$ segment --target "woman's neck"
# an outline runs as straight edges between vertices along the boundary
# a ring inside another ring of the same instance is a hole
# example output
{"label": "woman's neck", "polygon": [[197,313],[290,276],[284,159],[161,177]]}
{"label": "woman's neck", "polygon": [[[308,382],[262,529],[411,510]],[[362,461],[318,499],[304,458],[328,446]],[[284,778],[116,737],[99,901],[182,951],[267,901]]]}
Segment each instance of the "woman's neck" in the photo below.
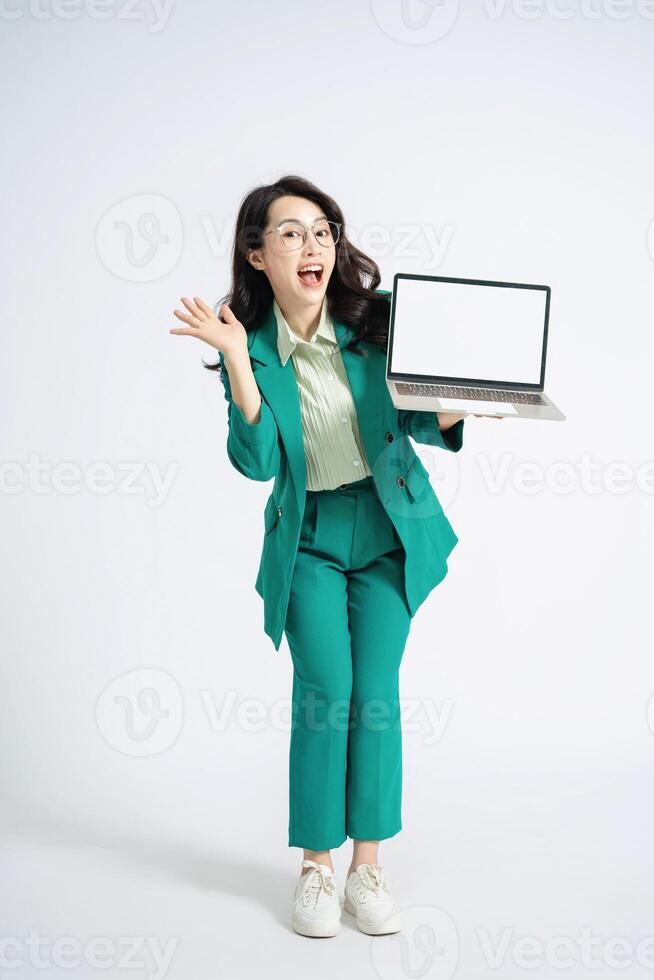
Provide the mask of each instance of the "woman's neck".
{"label": "woman's neck", "polygon": [[313,335],[316,331],[320,322],[322,310],[322,302],[317,306],[303,307],[295,310],[289,307],[288,310],[277,300],[278,305],[289,327],[294,334],[303,340],[310,341]]}

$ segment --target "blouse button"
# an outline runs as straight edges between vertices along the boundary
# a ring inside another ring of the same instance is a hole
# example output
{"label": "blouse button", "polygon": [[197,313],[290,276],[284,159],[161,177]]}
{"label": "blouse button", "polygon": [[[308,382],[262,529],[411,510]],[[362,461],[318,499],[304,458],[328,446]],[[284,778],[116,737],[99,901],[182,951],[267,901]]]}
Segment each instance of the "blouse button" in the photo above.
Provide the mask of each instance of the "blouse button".
{"label": "blouse button", "polygon": [[403,477],[399,476],[396,481],[398,486],[402,489],[405,485],[405,481]]}
{"label": "blouse button", "polygon": [[348,420],[347,417],[342,417],[341,420],[342,423],[347,423]]}
{"label": "blouse button", "polygon": [[358,466],[360,463],[359,459],[354,459],[353,462],[355,466]]}
{"label": "blouse button", "polygon": [[333,375],[331,374],[327,374],[326,377],[329,381],[333,380]]}

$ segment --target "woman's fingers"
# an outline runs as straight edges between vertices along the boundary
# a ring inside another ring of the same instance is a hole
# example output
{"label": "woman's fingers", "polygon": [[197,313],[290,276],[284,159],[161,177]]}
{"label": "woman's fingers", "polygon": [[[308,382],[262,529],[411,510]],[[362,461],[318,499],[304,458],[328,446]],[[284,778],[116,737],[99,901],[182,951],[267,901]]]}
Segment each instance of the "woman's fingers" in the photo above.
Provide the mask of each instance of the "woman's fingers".
{"label": "woman's fingers", "polygon": [[190,335],[198,337],[220,351],[225,338],[225,324],[235,329],[226,332],[236,339],[240,339],[240,334],[246,332],[228,305],[223,303],[216,314],[200,296],[194,296],[192,302],[187,296],[181,296],[181,301],[188,313],[176,308],[173,312],[175,317],[184,322],[189,327],[170,329],[170,333],[181,335]]}
{"label": "woman's fingers", "polygon": [[208,305],[198,296],[195,296],[194,299],[196,305],[201,312],[206,316],[210,316],[215,315],[214,311],[210,309]]}
{"label": "woman's fingers", "polygon": [[224,318],[227,323],[233,324],[238,322],[236,317],[227,304],[222,304],[220,308],[219,312]]}
{"label": "woman's fingers", "polygon": [[193,327],[197,329],[202,326],[202,321],[196,317],[187,315],[181,311],[177,309],[173,311],[175,316],[179,319],[183,321]]}
{"label": "woman's fingers", "polygon": [[193,303],[189,299],[185,297],[181,297],[181,301],[186,307],[192,315],[201,321],[205,319],[204,313]]}

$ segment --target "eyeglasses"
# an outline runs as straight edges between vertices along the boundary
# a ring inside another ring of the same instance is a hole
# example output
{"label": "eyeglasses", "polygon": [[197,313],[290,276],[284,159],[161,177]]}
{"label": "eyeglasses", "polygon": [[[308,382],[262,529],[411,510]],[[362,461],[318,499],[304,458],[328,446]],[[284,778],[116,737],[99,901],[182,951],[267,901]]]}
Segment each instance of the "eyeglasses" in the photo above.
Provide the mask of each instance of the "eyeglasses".
{"label": "eyeglasses", "polygon": [[306,241],[306,236],[309,229],[313,231],[314,239],[323,247],[333,247],[339,240],[341,227],[340,223],[335,222],[324,219],[317,219],[307,226],[298,221],[284,221],[269,231],[262,234],[266,235],[276,233],[286,249],[294,250],[303,247]]}

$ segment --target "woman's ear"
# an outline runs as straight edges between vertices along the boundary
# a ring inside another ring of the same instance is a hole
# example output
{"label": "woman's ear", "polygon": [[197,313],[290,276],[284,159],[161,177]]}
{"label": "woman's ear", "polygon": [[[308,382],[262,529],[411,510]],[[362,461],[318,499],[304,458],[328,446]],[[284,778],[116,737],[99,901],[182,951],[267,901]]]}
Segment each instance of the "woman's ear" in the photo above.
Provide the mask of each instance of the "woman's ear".
{"label": "woman's ear", "polygon": [[252,249],[246,254],[246,258],[249,263],[258,271],[262,271],[265,264],[261,255],[260,250],[256,249]]}

